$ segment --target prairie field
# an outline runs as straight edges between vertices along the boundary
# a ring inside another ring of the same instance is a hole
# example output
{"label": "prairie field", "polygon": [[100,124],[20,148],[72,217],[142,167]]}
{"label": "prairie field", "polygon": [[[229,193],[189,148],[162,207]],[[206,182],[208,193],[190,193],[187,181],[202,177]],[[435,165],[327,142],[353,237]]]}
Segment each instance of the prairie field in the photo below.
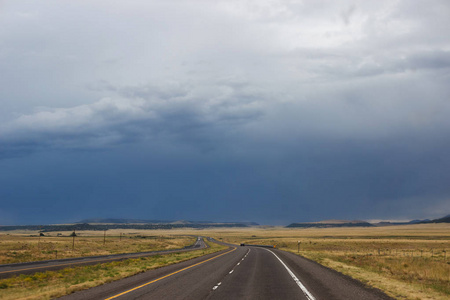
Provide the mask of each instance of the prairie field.
{"label": "prairie field", "polygon": [[77,236],[74,238],[69,235],[73,232],[57,232],[45,233],[45,236],[41,236],[36,232],[16,232],[0,233],[0,264],[16,263],[42,260],[89,256],[139,252],[174,249],[181,248],[193,244],[196,239],[195,237],[163,234],[157,231],[148,232],[140,230],[109,230],[105,232],[101,231],[84,231],[76,232]]}

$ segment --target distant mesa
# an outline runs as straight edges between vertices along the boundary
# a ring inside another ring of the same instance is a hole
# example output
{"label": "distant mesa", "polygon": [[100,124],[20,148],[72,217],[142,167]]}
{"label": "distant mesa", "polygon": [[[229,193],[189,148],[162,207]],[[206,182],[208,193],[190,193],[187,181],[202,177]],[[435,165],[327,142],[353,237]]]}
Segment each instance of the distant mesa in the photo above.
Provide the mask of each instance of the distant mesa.
{"label": "distant mesa", "polygon": [[413,220],[406,222],[399,222],[383,221],[376,223],[372,223],[376,226],[387,226],[404,225],[419,224],[423,223],[427,223],[431,221],[432,220],[426,219],[424,220]]}
{"label": "distant mesa", "polygon": [[285,227],[292,228],[320,228],[343,227],[362,227],[385,226],[406,225],[419,224],[442,223],[450,223],[450,215],[437,219],[429,220],[430,219],[418,220],[418,219],[405,222],[399,222],[383,221],[375,223],[370,223],[365,221],[357,220],[350,221],[346,220],[327,220],[314,222],[293,223]]}
{"label": "distant mesa", "polygon": [[160,225],[162,224],[186,226],[186,227],[198,225],[205,226],[209,225],[214,226],[223,225],[224,227],[231,226],[257,226],[260,224],[253,222],[224,222],[202,221],[176,220],[156,220],[134,219],[119,219],[111,218],[95,218],[91,219],[85,219],[75,223],[80,224],[149,224]]}
{"label": "distant mesa", "polygon": [[374,223],[375,226],[387,226],[402,225],[421,224],[441,223],[450,223],[450,215],[448,215],[446,216],[441,218],[430,220],[431,219],[418,220],[414,220],[406,222],[384,222]]}
{"label": "distant mesa", "polygon": [[423,222],[427,222],[431,220],[428,219],[422,220],[415,219],[417,220],[412,220],[407,223],[410,224],[415,224]]}
{"label": "distant mesa", "polygon": [[368,223],[368,222],[360,220],[354,220],[350,221],[346,220],[323,220],[325,221],[314,222],[312,223],[325,224],[357,224]]}
{"label": "distant mesa", "polygon": [[194,228],[198,229],[207,228],[232,227],[246,227],[257,226],[260,224],[253,222],[221,222],[199,221],[186,221],[182,220],[178,221],[170,221],[152,220],[132,219],[95,218],[91,219],[87,219],[71,224],[36,225],[24,225],[0,226],[0,231],[23,230],[39,230],[40,232],[63,231],[97,230],[100,231],[112,229],[141,229],[145,230],[164,229],[189,228]]}
{"label": "distant mesa", "polygon": [[373,227],[374,225],[368,222],[359,220],[354,220],[350,221],[346,220],[326,220],[317,222],[297,223],[293,223],[285,227],[292,228],[321,228],[342,227]]}
{"label": "distant mesa", "polygon": [[450,214],[438,219],[430,220],[424,220],[419,223],[450,223]]}
{"label": "distant mesa", "polygon": [[111,218],[92,218],[90,219],[84,219],[75,223],[81,223],[81,224],[85,223],[90,224],[168,224],[174,222],[172,221],[155,220],[133,219]]}

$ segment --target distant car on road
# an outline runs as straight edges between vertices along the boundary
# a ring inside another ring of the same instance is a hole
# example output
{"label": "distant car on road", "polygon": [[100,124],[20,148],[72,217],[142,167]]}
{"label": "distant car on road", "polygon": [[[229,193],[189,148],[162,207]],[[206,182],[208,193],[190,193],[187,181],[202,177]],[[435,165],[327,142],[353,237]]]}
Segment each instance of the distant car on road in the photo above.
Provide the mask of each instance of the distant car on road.
{"label": "distant car on road", "polygon": [[240,246],[245,246],[245,244],[243,243],[241,243]]}

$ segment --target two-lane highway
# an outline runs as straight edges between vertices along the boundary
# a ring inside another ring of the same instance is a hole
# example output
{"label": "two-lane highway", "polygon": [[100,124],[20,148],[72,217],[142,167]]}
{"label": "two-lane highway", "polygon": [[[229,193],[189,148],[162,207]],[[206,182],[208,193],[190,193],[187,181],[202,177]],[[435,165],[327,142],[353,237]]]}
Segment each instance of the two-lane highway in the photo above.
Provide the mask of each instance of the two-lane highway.
{"label": "two-lane highway", "polygon": [[76,299],[217,299],[299,299],[313,300],[318,299],[366,300],[391,299],[380,291],[368,288],[361,283],[334,271],[299,256],[279,250],[259,247],[236,246],[226,251],[174,265],[154,270],[64,297],[65,300]]}

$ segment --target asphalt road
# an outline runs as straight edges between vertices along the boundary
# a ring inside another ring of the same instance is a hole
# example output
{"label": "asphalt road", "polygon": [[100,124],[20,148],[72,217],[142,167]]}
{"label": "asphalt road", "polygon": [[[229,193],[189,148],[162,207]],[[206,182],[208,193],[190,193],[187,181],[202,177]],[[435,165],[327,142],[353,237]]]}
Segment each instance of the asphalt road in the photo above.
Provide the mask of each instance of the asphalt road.
{"label": "asphalt road", "polygon": [[280,250],[246,246],[242,247],[237,246],[219,253],[209,255],[178,264],[139,274],[134,276],[60,298],[64,300],[91,299],[187,299],[283,299],[361,300],[391,299],[380,291],[368,288],[359,282],[304,258]]}
{"label": "asphalt road", "polygon": [[22,274],[32,274],[38,272],[43,272],[51,270],[56,270],[75,266],[86,265],[90,265],[114,261],[118,261],[133,258],[180,252],[202,249],[207,247],[202,238],[198,237],[196,241],[193,245],[180,249],[158,251],[154,251],[134,253],[118,254],[103,256],[96,256],[73,258],[54,260],[38,261],[34,262],[0,265],[0,279]]}

